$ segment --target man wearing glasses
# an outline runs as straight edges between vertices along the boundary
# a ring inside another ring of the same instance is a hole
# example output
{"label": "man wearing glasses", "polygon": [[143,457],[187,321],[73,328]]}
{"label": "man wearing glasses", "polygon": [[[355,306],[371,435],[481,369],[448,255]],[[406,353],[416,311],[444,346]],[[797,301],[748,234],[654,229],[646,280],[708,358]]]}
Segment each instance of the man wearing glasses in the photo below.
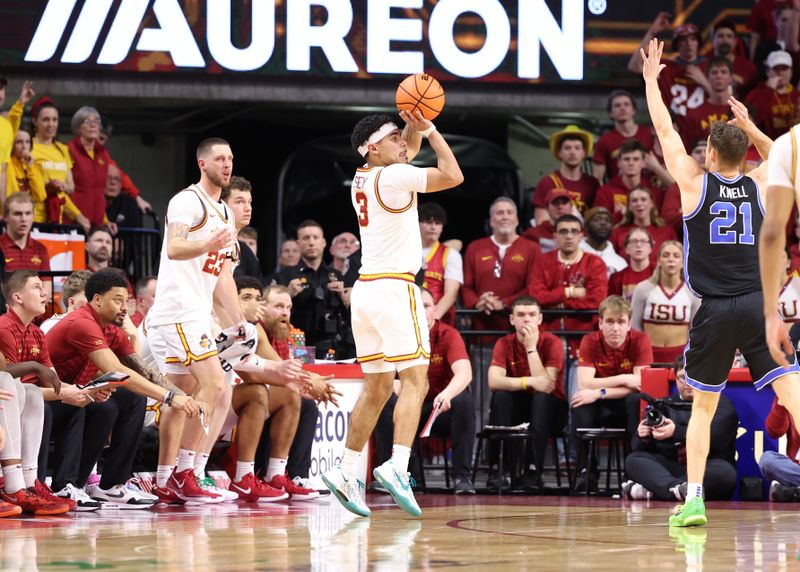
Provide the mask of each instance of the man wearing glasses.
{"label": "man wearing glasses", "polygon": [[[529,290],[529,294],[539,301],[543,309],[583,310],[591,309],[596,310],[607,295],[608,282],[607,269],[601,257],[580,250],[580,244],[583,238],[583,226],[579,218],[568,213],[555,221],[555,238],[557,249],[541,256],[534,265]],[[542,330],[592,330],[596,319],[593,315],[551,315],[544,318]],[[577,357],[580,338],[571,336],[568,340],[569,350],[569,372],[568,395],[572,395],[574,383],[574,364]]]}

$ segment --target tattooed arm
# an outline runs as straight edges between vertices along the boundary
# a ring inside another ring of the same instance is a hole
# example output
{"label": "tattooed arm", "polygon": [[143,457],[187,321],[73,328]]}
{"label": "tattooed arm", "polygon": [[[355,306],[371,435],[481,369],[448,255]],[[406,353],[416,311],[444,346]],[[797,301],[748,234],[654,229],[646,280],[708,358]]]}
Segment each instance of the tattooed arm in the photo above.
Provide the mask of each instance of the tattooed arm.
{"label": "tattooed arm", "polygon": [[136,354],[131,355],[120,358],[120,362],[127,367],[133,370],[149,381],[169,391],[173,392],[177,395],[187,395],[181,390],[171,383],[162,375],[158,372],[154,371],[143,364],[140,357]]}
{"label": "tattooed arm", "polygon": [[198,241],[188,241],[189,225],[182,223],[176,222],[168,224],[167,237],[167,253],[169,258],[175,260],[187,260],[199,257],[209,252],[220,250],[230,245],[235,240],[235,230],[228,226],[217,229],[206,240]]}

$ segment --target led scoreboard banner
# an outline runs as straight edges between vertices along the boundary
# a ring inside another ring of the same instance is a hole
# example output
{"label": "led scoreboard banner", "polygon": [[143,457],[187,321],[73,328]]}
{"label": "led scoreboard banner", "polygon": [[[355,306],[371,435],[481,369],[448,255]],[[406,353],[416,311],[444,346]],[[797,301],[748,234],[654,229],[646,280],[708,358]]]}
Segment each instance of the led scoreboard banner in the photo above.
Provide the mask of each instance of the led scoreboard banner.
{"label": "led scoreboard banner", "polygon": [[231,74],[243,73],[266,76],[367,78],[406,75],[426,71],[450,82],[459,80],[504,83],[554,83],[566,81],[586,81],[601,84],[637,82],[624,67],[655,14],[662,10],[674,13],[676,21],[693,21],[706,30],[720,17],[733,17],[743,22],[753,0],[729,0],[723,12],[711,1],[689,3],[660,0],[634,4],[626,0],[51,0],[4,0],[0,5],[0,69],[80,70],[90,72],[159,72]]}

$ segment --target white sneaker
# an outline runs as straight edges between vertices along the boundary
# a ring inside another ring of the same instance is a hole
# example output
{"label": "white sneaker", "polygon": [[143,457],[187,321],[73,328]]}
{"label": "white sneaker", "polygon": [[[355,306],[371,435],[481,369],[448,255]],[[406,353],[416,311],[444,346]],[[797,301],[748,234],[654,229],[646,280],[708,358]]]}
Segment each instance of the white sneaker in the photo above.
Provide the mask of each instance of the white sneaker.
{"label": "white sneaker", "polygon": [[138,483],[138,479],[131,478],[125,485],[125,487],[133,491],[143,498],[151,500],[155,503],[159,502],[159,497],[153,494],[144,491]]}
{"label": "white sneaker", "polygon": [[422,512],[414,496],[410,480],[410,473],[406,472],[398,473],[395,469],[391,459],[373,470],[373,476],[387,489],[394,499],[397,505],[409,514],[416,517],[421,516]]}
{"label": "white sneaker", "polygon": [[292,479],[292,480],[295,485],[302,488],[312,489],[317,491],[320,496],[330,496],[330,490],[326,488],[322,490],[312,487],[310,483],[310,479],[297,476]]}
{"label": "white sneaker", "polygon": [[325,484],[344,507],[349,511],[357,515],[366,517],[370,515],[370,509],[366,506],[363,495],[364,485],[361,481],[354,477],[348,478],[343,472],[340,465],[336,465],[333,469],[323,474],[321,478]]}
{"label": "white sneaker", "polygon": [[97,510],[101,507],[101,503],[93,499],[82,489],[76,487],[69,482],[64,488],[57,492],[53,493],[56,496],[74,501],[77,507],[75,510],[78,512],[85,512]]}
{"label": "white sneaker", "polygon": [[146,509],[155,505],[157,501],[152,499],[152,495],[145,493],[136,487],[129,487],[126,485],[115,485],[112,488],[105,490],[97,486],[93,493],[92,498],[103,503],[103,508],[134,509]]}
{"label": "white sneaker", "polygon": [[198,484],[202,489],[222,497],[223,498],[222,502],[233,502],[239,499],[239,496],[236,492],[218,487],[213,479],[207,475],[203,479],[197,478]]}

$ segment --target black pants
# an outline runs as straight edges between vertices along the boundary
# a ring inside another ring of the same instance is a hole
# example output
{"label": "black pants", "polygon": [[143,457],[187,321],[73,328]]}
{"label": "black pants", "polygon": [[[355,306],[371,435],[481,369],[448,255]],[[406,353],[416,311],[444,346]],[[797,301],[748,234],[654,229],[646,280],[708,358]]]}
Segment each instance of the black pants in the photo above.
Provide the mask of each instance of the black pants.
{"label": "black pants", "polygon": [[[533,459],[537,459],[537,472],[541,473],[549,437],[556,437],[560,435],[567,422],[568,414],[567,402],[550,394],[538,392],[534,393],[503,391],[493,391],[492,395],[489,424],[494,425],[511,426],[529,421],[536,436],[534,445],[528,444],[530,448],[527,452],[528,463],[532,463]],[[491,466],[498,463],[499,442],[491,439],[488,449],[488,455]]]}
{"label": "black pants", "polygon": [[[59,492],[67,483],[76,484],[78,479],[85,423],[85,409],[66,404],[59,401],[46,401],[44,411],[43,438],[40,446],[38,476],[40,481],[44,482],[47,475],[49,463],[52,467],[52,489]],[[53,455],[51,459],[49,453],[51,438],[55,445]]]}
{"label": "black pants", "polygon": [[[598,400],[590,404],[572,408],[572,427],[574,442],[578,445],[577,434],[577,428],[584,428],[603,427],[610,428],[625,428],[628,442],[636,432],[640,419],[640,395],[636,393],[619,399],[610,399]],[[586,468],[588,452],[585,447],[578,446],[578,452],[577,467],[579,471]],[[592,471],[596,471],[596,467],[591,467]]]}
{"label": "black pants", "polygon": [[[463,390],[459,395],[452,399],[450,410],[439,415],[433,425],[431,435],[450,436],[453,449],[452,463],[454,479],[469,479],[475,436],[475,426],[474,405],[471,394]],[[382,463],[391,458],[394,433],[393,417],[397,398],[393,393],[381,413],[375,429],[375,436],[378,462]],[[433,409],[433,401],[425,401],[422,408],[418,433],[424,426]],[[416,438],[412,452],[415,460],[408,464],[415,473],[419,465],[415,458],[419,455]]]}
{"label": "black pants", "polygon": [[[638,451],[630,454],[625,460],[626,471],[630,478],[654,494],[658,500],[675,500],[675,496],[669,489],[687,481],[686,466],[662,455],[643,451]],[[707,500],[728,500],[736,487],[737,473],[735,467],[723,459],[708,459],[704,479],[704,489]]]}
{"label": "black pants", "polygon": [[78,478],[76,486],[83,487],[94,466],[97,462],[110,434],[111,438],[110,445],[104,456],[100,488],[107,489],[126,482],[131,476],[140,437],[142,431],[146,406],[146,398],[125,389],[117,389],[108,400],[102,403],[92,403],[85,408],[86,419]]}
{"label": "black pants", "polygon": [[[311,454],[319,413],[318,405],[311,399],[302,399],[297,431],[289,453],[287,464],[287,470],[290,478],[300,477],[308,479],[311,463]],[[268,460],[270,455],[271,443],[269,431],[271,422],[271,418],[265,422],[255,457],[255,475],[265,474],[268,464]]]}

